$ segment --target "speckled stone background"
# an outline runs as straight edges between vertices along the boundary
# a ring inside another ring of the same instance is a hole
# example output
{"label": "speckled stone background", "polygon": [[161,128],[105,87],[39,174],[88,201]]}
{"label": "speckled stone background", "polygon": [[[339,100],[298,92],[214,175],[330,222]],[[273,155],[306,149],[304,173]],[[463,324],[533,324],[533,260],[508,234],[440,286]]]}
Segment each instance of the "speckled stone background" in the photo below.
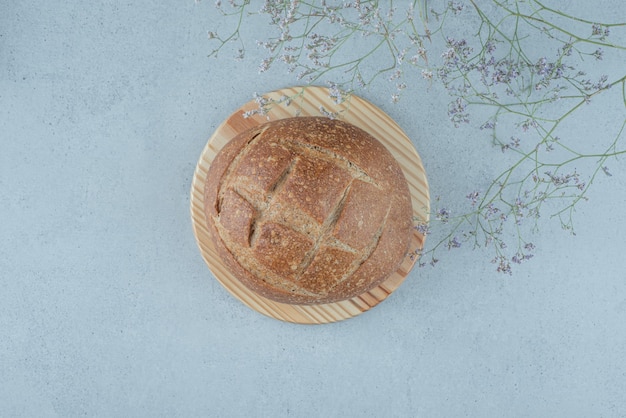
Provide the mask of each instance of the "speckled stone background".
{"label": "speckled stone background", "polygon": [[[626,303],[625,242],[626,166],[623,159],[610,161],[613,177],[598,176],[587,201],[577,209],[577,236],[561,231],[558,222],[542,219],[540,232],[533,237],[538,254],[509,277],[497,274],[487,254],[463,248],[446,256],[437,267],[414,270],[401,288],[376,309],[348,321],[324,326],[298,326],[266,318],[233,299],[213,278],[201,258],[192,233],[189,212],[189,190],[195,164],[210,134],[229,113],[257,93],[272,90],[293,82],[281,71],[257,75],[256,66],[263,53],[251,48],[245,62],[210,58],[207,31],[223,22],[211,2],[145,0],[93,3],[75,1],[3,1],[0,9],[0,416],[265,416],[369,416],[376,417],[443,416],[626,417]],[[414,140],[429,175],[432,195],[446,197],[471,191],[472,182],[493,173],[500,163],[477,144],[485,139],[475,130],[455,129],[446,119],[446,98],[435,91],[391,104],[380,88],[363,94],[390,114]],[[570,134],[581,142],[602,134],[593,113],[624,118],[617,91],[615,106],[592,102],[589,115]],[[612,20],[626,15],[622,1],[599,1],[590,11],[582,0],[569,6],[589,18]],[[243,31],[255,39],[265,28],[253,27]]]}

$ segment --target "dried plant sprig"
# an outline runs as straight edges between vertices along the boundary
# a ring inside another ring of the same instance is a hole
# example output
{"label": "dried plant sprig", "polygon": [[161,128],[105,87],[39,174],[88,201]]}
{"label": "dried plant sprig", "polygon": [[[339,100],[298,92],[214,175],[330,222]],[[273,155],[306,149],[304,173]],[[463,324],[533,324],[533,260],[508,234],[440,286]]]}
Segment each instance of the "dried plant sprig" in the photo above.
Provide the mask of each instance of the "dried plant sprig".
{"label": "dried plant sprig", "polygon": [[[429,240],[427,249],[415,249],[422,265],[437,264],[440,251],[467,246],[493,248],[492,259],[497,271],[510,274],[513,266],[531,258],[536,247],[526,236],[537,227],[539,217],[546,212],[559,220],[563,228],[573,231],[573,214],[577,205],[587,199],[587,192],[598,174],[612,175],[606,161],[626,153],[623,142],[626,120],[626,74],[602,74],[594,63],[605,61],[626,51],[624,36],[626,22],[602,23],[567,14],[538,0],[450,1],[439,9],[429,8],[427,0],[415,0],[406,4],[362,0],[349,2],[266,1],[261,9],[252,10],[251,1],[217,7],[237,22],[227,37],[210,31],[210,38],[219,45],[211,55],[217,55],[228,43],[237,42],[237,60],[243,57],[248,44],[241,37],[243,25],[251,19],[268,19],[275,33],[257,44],[268,53],[257,69],[264,73],[280,62],[301,82],[312,84],[327,83],[335,104],[348,99],[352,92],[387,83],[392,85],[390,100],[396,102],[413,89],[441,83],[452,97],[446,113],[455,126],[480,127],[509,164],[508,168],[467,194],[465,205],[457,203],[454,208],[440,207],[433,212],[431,225],[416,224],[416,228],[435,237]],[[586,150],[562,135],[565,124],[585,111],[586,105],[615,90],[622,90],[622,117],[614,121],[612,137]],[[258,96],[260,114],[272,106],[291,103],[293,98],[269,102]],[[460,29],[469,25],[473,33],[468,41]],[[321,114],[336,117],[325,109],[320,109]],[[482,115],[480,121],[474,120],[475,114]],[[423,84],[415,86],[415,80],[422,80]]]}
{"label": "dried plant sprig", "polygon": [[[557,136],[560,126],[578,112],[593,99],[612,88],[621,88],[624,97],[626,74],[610,82],[607,76],[600,76],[597,81],[591,81],[584,72],[576,69],[569,58],[575,50],[579,58],[586,55],[598,58],[598,52],[586,52],[585,46],[600,46],[623,51],[625,46],[607,42],[610,27],[624,26],[624,24],[597,24],[565,15],[538,2],[524,2],[527,7],[536,7],[528,13],[521,10],[521,2],[495,2],[503,13],[496,18],[483,12],[475,2],[470,1],[481,19],[480,34],[482,48],[476,54],[464,40],[458,41],[450,37],[445,38],[448,49],[442,54],[444,65],[439,68],[439,77],[455,100],[448,111],[454,125],[470,122],[467,108],[480,106],[494,108],[493,113],[480,128],[491,131],[492,142],[504,152],[515,154],[508,169],[499,174],[478,199],[472,194],[472,209],[448,223],[453,227],[430,249],[433,253],[440,247],[455,248],[448,243],[464,228],[470,230],[462,235],[476,246],[493,246],[498,271],[510,273],[510,262],[518,263],[528,258],[529,243],[522,238],[526,231],[519,226],[528,219],[535,225],[547,202],[552,210],[551,215],[559,219],[563,228],[573,231],[573,212],[578,203],[586,199],[586,193],[598,173],[604,170],[606,160],[626,153],[626,148],[620,148],[626,122],[625,116],[616,121],[617,128],[614,138],[605,149],[589,152],[574,149],[573,145]],[[544,56],[535,59],[531,54],[536,53],[528,42],[524,30],[531,29],[559,46],[552,60]],[[552,23],[543,16],[543,12],[555,13],[561,18],[588,24],[589,34],[579,36]],[[502,238],[506,223],[510,223],[519,240],[512,256],[501,251],[507,247]],[[585,181],[575,167],[583,160],[592,160],[591,173]],[[524,145],[518,136],[510,136],[512,120],[519,133],[533,134],[532,139],[526,138]],[[503,134],[498,128],[502,118],[508,119]],[[557,39],[553,32],[568,36],[567,40]]]}
{"label": "dried plant sprig", "polygon": [[[246,46],[241,36],[243,19],[267,18],[261,21],[273,29],[274,35],[255,43],[268,53],[258,67],[258,72],[265,72],[279,63],[286,65],[288,73],[293,73],[297,80],[310,84],[332,82],[348,94],[354,91],[371,85],[379,79],[387,79],[395,82],[398,91],[394,94],[398,97],[405,88],[403,67],[407,64],[424,71],[424,78],[429,77],[427,56],[424,41],[432,33],[426,25],[425,0],[414,0],[408,3],[406,10],[401,10],[391,2],[368,1],[364,0],[331,5],[327,2],[287,1],[265,1],[260,9],[253,11],[250,0],[224,7],[219,1],[219,8],[225,16],[231,16],[237,19],[234,29],[225,37],[214,31],[209,32],[211,40],[218,44],[209,56],[216,56],[228,43],[237,42],[237,58],[243,56]],[[360,43],[359,53],[354,55],[355,43]]]}

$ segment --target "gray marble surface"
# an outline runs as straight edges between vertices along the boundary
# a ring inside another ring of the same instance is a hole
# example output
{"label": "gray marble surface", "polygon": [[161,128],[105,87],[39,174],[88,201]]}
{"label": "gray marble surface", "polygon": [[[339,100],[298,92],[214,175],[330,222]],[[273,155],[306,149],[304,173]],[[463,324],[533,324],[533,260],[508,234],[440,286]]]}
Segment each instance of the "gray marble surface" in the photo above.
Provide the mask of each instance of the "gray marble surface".
{"label": "gray marble surface", "polygon": [[[303,416],[581,416],[626,417],[626,285],[623,207],[626,203],[626,168],[623,159],[611,161],[612,177],[598,176],[587,201],[578,207],[576,237],[562,231],[557,221],[543,218],[534,239],[537,255],[508,276],[496,273],[487,253],[463,248],[445,255],[436,268],[415,269],[399,290],[375,309],[351,320],[324,326],[299,326],[266,318],[233,299],[214,279],[201,258],[190,226],[189,193],[194,167],[208,137],[227,115],[258,92],[269,91],[295,82],[280,71],[257,74],[256,65],[262,53],[251,48],[247,60],[211,59],[207,31],[223,23],[211,2],[135,1],[88,3],[72,0],[45,2],[0,2],[0,371],[0,416]],[[489,150],[477,129],[455,129],[447,120],[445,98],[432,90],[392,105],[383,87],[362,93],[396,119],[414,141],[428,172],[432,195],[444,199],[468,193],[473,183],[492,175],[501,163],[498,151]],[[624,108],[593,103],[581,128],[570,128],[574,142],[593,139],[594,112],[624,118]],[[594,12],[609,20],[625,8],[620,1],[603,1]],[[252,37],[264,30],[263,26],[244,29]]]}

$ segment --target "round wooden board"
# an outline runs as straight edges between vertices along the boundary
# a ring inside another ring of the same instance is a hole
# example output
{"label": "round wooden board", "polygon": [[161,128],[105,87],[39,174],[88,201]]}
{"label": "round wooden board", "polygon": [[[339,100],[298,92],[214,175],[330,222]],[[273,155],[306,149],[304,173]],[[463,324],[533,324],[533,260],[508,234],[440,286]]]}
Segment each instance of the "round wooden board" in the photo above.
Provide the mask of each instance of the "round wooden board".
{"label": "round wooden board", "polygon": [[[275,319],[302,324],[318,324],[334,322],[350,318],[365,312],[383,301],[400,286],[414,265],[417,257],[413,254],[407,256],[397,271],[379,286],[355,298],[334,303],[315,305],[293,305],[275,302],[253,292],[240,283],[221,262],[209,237],[204,210],[203,194],[205,181],[209,167],[215,156],[227,142],[239,133],[268,121],[298,116],[321,116],[327,112],[334,113],[336,117],[364,129],[382,142],[398,161],[408,182],[412,198],[413,211],[416,222],[427,222],[429,211],[429,193],[426,175],[420,158],[410,140],[393,120],[379,108],[354,95],[339,105],[330,98],[328,89],[320,87],[295,87],[282,89],[261,96],[273,103],[266,115],[255,114],[244,118],[244,113],[259,109],[259,103],[254,100],[242,106],[219,126],[206,145],[197,164],[192,183],[191,198],[191,214],[194,233],[202,255],[217,280],[235,297],[254,310]],[[411,245],[411,249],[423,248],[425,237],[414,228]],[[290,105],[286,105],[285,98],[289,98]]]}

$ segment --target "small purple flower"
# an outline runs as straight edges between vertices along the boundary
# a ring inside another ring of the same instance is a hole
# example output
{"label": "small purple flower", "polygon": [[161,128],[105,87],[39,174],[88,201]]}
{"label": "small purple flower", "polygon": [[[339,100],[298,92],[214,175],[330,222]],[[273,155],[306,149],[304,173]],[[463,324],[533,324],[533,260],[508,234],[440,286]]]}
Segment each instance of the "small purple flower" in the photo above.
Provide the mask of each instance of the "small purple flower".
{"label": "small purple flower", "polygon": [[568,43],[570,42],[566,43],[565,43],[562,48],[562,52],[564,56],[570,56],[572,52],[572,43]]}
{"label": "small purple flower", "polygon": [[453,248],[460,248],[462,244],[459,240],[457,236],[455,236],[450,240],[449,240],[447,245],[449,250]]}
{"label": "small purple flower", "polygon": [[591,54],[596,60],[602,60],[603,58],[604,51],[600,48],[599,48]]}
{"label": "small purple flower", "polygon": [[440,221],[444,223],[447,223],[449,220],[450,215],[450,211],[449,210],[445,208],[442,208],[438,210],[436,214],[436,218]]}
{"label": "small purple flower", "polygon": [[484,215],[486,219],[491,219],[500,212],[500,209],[496,207],[493,203],[489,203],[486,208],[485,213]]}
{"label": "small purple flower", "polygon": [[271,63],[272,62],[270,58],[267,58],[263,60],[259,66],[258,71],[260,73],[266,72],[270,67]]}
{"label": "small purple flower", "polygon": [[414,227],[419,233],[425,236],[429,234],[430,233],[430,229],[428,224],[424,223],[420,223]]}
{"label": "small purple flower", "polygon": [[456,15],[460,14],[463,10],[464,9],[464,5],[462,3],[454,1],[450,1],[448,4],[448,8]]}
{"label": "small purple flower", "polygon": [[488,121],[481,125],[480,128],[481,130],[488,129],[494,129],[495,127],[495,123],[492,121]]}
{"label": "small purple flower", "polygon": [[337,83],[330,81],[328,82],[329,90],[329,96],[333,101],[336,104],[340,104],[345,101],[345,100],[347,96],[346,92],[342,91],[339,87]]}
{"label": "small purple flower", "polygon": [[538,125],[536,121],[532,119],[528,119],[524,121],[521,126],[523,132],[527,132],[530,128],[537,128]]}
{"label": "small purple flower", "polygon": [[472,207],[476,205],[479,197],[479,192],[475,191],[466,196],[466,198],[470,200],[471,204]]}
{"label": "small purple flower", "polygon": [[327,110],[324,106],[320,105],[318,111],[324,116],[329,118],[330,119],[335,119],[340,115],[336,112],[331,112]]}
{"label": "small purple flower", "polygon": [[603,30],[601,25],[597,24],[593,24],[592,27],[592,36],[598,36],[603,34]]}
{"label": "small purple flower", "polygon": [[467,103],[463,99],[459,97],[453,102],[449,103],[448,115],[450,119],[454,124],[456,128],[462,123],[469,123],[469,115],[466,110],[467,108]]}
{"label": "small purple flower", "polygon": [[497,264],[497,267],[496,271],[500,273],[510,274],[511,276],[512,272],[510,264],[507,259],[503,256],[498,256],[492,260],[492,263]]}

